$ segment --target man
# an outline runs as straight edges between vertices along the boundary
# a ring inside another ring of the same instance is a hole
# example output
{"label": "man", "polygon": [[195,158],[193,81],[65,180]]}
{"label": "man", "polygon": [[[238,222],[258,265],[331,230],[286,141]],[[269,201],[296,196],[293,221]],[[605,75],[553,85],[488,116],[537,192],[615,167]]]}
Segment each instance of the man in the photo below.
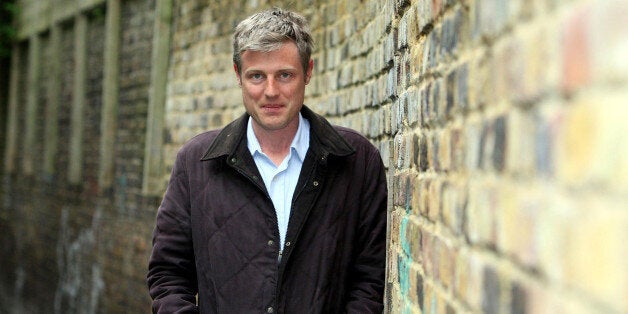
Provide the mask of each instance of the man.
{"label": "man", "polygon": [[306,20],[298,14],[280,9],[272,9],[251,16],[237,26],[234,38],[234,69],[241,88],[246,114],[223,128],[198,135],[183,146],[176,159],[167,190],[158,211],[147,279],[155,313],[382,313],[385,268],[386,206],[387,194],[385,172],[379,152],[363,137],[353,130],[331,126],[326,120],[303,105],[305,88],[312,76],[313,62],[310,57],[313,43]]}

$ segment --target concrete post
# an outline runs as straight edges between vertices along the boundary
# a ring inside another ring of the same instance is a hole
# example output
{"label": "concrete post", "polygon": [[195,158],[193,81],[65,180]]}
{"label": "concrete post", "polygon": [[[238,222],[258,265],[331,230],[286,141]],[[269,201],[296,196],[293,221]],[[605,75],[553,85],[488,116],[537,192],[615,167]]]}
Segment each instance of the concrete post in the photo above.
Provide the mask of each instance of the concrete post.
{"label": "concrete post", "polygon": [[74,55],[75,61],[72,110],[71,117],[71,124],[70,145],[69,149],[70,157],[68,177],[69,182],[73,184],[80,184],[82,179],[83,159],[84,116],[86,82],[87,34],[87,17],[82,14],[78,14],[75,20],[75,32]]}
{"label": "concrete post", "polygon": [[8,104],[5,153],[4,160],[4,169],[7,174],[15,171],[15,164],[17,152],[18,118],[19,86],[20,76],[21,50],[18,44],[15,44],[12,49],[9,87]]}
{"label": "concrete post", "polygon": [[37,107],[39,96],[39,81],[41,66],[40,54],[41,46],[41,40],[38,34],[34,34],[29,38],[28,69],[28,82],[26,100],[26,106],[25,127],[22,165],[24,173],[31,176],[34,172],[34,149],[36,138],[37,123],[36,119],[37,113]]}
{"label": "concrete post", "polygon": [[61,80],[55,78],[61,77],[61,27],[57,24],[52,26],[50,34],[50,39],[51,59],[47,61],[51,63],[51,70],[50,77],[53,78],[49,83],[49,87],[47,95],[47,103],[45,119],[45,130],[46,140],[44,143],[44,175],[51,180],[55,173],[54,165],[59,143],[59,126],[58,115],[60,103],[61,87]]}
{"label": "concrete post", "polygon": [[117,125],[118,97],[119,89],[119,63],[121,11],[121,5],[120,0],[108,0],[107,5],[105,49],[104,53],[103,104],[101,118],[101,134],[99,172],[99,184],[101,191],[111,187],[114,176],[114,148]]}
{"label": "concrete post", "polygon": [[172,0],[158,0],[156,6],[156,15],[154,26],[152,63],[151,74],[151,84],[149,94],[149,101],[143,176],[143,185],[142,192],[145,194],[153,194],[161,192],[161,179],[163,175],[163,154],[162,154],[166,96],[167,76],[171,38]]}

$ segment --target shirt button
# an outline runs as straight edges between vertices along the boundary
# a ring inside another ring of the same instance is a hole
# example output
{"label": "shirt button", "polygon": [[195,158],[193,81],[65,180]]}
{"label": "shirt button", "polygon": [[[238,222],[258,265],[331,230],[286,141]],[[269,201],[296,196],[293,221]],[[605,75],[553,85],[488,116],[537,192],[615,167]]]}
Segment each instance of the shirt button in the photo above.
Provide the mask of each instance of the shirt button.
{"label": "shirt button", "polygon": [[269,240],[268,243],[269,246],[271,246],[275,243],[274,242],[273,240]]}
{"label": "shirt button", "polygon": [[267,309],[267,313],[273,313],[274,311],[273,307],[268,307]]}

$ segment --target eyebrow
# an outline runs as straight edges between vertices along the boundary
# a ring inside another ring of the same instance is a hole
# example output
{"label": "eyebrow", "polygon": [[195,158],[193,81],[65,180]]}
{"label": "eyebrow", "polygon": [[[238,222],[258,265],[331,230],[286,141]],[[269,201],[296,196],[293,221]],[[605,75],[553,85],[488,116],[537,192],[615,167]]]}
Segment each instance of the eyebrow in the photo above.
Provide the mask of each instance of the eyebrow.
{"label": "eyebrow", "polygon": [[[299,69],[295,67],[283,67],[285,68],[281,68],[274,72],[279,72],[290,71],[288,72],[298,71]],[[244,69],[243,73],[258,72],[267,73],[263,69],[255,68]]]}

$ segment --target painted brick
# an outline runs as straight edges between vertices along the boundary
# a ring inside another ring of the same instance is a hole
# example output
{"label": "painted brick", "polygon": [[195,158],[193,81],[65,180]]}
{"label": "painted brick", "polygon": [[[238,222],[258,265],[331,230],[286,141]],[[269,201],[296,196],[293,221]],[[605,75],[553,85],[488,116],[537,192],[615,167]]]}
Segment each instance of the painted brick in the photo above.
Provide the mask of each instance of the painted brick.
{"label": "painted brick", "polygon": [[440,47],[440,53],[444,58],[448,58],[452,57],[452,55],[457,53],[460,43],[461,38],[464,38],[464,35],[462,27],[462,15],[460,11],[456,11],[450,15],[445,17],[442,23],[441,34],[442,43]]}
{"label": "painted brick", "polygon": [[435,255],[436,259],[435,263],[437,266],[435,274],[435,278],[442,284],[445,289],[449,289],[453,285],[455,276],[455,266],[457,255],[454,249],[444,241],[436,241],[436,253]]}
{"label": "painted brick", "polygon": [[413,207],[414,211],[417,216],[428,216],[429,205],[428,202],[428,198],[430,179],[423,179],[418,181],[416,187],[414,188],[413,201]]}
{"label": "painted brick", "polygon": [[571,92],[589,83],[591,76],[591,62],[589,40],[589,35],[587,31],[587,27],[590,17],[587,13],[588,5],[583,5],[573,11],[566,21],[562,34],[562,74],[562,89],[566,92]]}
{"label": "painted brick", "polygon": [[501,295],[500,280],[498,272],[492,267],[486,267],[483,272],[483,281],[482,289],[483,293],[482,300],[482,312],[489,314],[495,314],[500,312],[500,297]]}
{"label": "painted brick", "polygon": [[441,210],[441,193],[443,182],[439,179],[433,179],[429,180],[428,189],[426,194],[427,200],[426,206],[427,214],[426,218],[434,222],[438,221],[440,216]]}
{"label": "painted brick", "polygon": [[476,37],[479,36],[494,37],[505,28],[510,21],[511,16],[510,8],[511,4],[515,4],[517,1],[508,1],[508,2],[496,0],[489,0],[487,1],[475,1],[475,23],[473,32]]}
{"label": "painted brick", "polygon": [[442,208],[441,215],[443,224],[449,228],[453,234],[460,236],[464,234],[465,222],[466,224],[465,216],[467,193],[466,186],[458,182],[450,182],[445,184],[442,189]]}
{"label": "painted brick", "polygon": [[[617,149],[616,144],[620,140],[620,134],[625,134],[626,125],[620,118],[626,111],[621,95],[616,95],[612,93],[606,93],[589,96],[575,101],[573,105],[566,110],[557,139],[557,147],[555,164],[557,168],[557,177],[569,184],[580,185],[595,182],[599,184],[610,184],[627,182],[624,178],[626,166],[625,158],[627,149]],[[603,111],[599,108],[605,108],[610,111]]]}
{"label": "painted brick", "polygon": [[422,247],[421,254],[422,258],[421,259],[421,266],[425,274],[432,276],[434,276],[436,269],[437,265],[434,264],[435,256],[435,239],[433,234],[428,232],[422,232],[421,243],[421,249]]}
{"label": "painted brick", "polygon": [[463,130],[459,126],[454,126],[451,130],[450,142],[446,144],[450,146],[450,154],[452,171],[458,172],[463,170],[466,157],[465,154],[465,146]]}
{"label": "painted brick", "polygon": [[465,167],[470,171],[480,168],[480,151],[482,150],[480,141],[481,135],[482,130],[480,121],[476,120],[469,120],[465,125],[464,137],[463,141],[465,142]]}
{"label": "painted brick", "polygon": [[450,171],[452,167],[451,152],[451,132],[448,128],[438,133],[439,148],[438,151],[439,170],[446,172]]}
{"label": "painted brick", "polygon": [[405,237],[401,239],[401,246],[404,251],[404,253],[410,257],[414,263],[421,263],[422,261],[421,249],[422,241],[422,236],[421,228],[416,221],[412,220],[404,220],[401,225],[403,230],[405,228]]}
{"label": "painted brick", "polygon": [[494,214],[497,206],[496,193],[494,188],[485,184],[471,183],[469,187],[469,192],[467,210],[467,220],[468,226],[467,235],[472,243],[491,246],[496,242],[496,223]]}
{"label": "painted brick", "polygon": [[497,194],[500,199],[500,209],[497,214],[497,232],[499,236],[497,244],[498,250],[511,257],[518,262],[528,267],[533,267],[538,264],[538,255],[537,240],[533,237],[526,237],[521,235],[533,234],[537,234],[539,222],[538,221],[539,213],[543,208],[540,198],[539,192],[530,190],[516,189],[507,185],[499,189]]}
{"label": "painted brick", "polygon": [[[536,138],[534,133],[530,133],[529,130],[536,130],[535,120],[531,112],[519,110],[514,110],[509,113],[507,118],[508,122],[507,129],[505,132],[505,140],[508,144],[505,149],[505,158],[504,162],[507,166],[507,171],[523,176],[530,176],[536,171],[535,166],[535,154],[530,152],[535,152]],[[545,140],[543,138],[539,138],[540,142]],[[537,145],[545,145],[541,143]],[[541,154],[546,154],[546,151]]]}
{"label": "painted brick", "polygon": [[483,264],[479,255],[472,252],[467,249],[461,249],[459,252],[459,257],[456,261],[456,275],[454,283],[454,295],[464,304],[469,308],[475,311],[479,311],[481,307],[483,290],[482,286],[483,284]]}
{"label": "painted brick", "polygon": [[421,32],[425,32],[426,30],[425,28],[429,25],[431,25],[432,19],[432,1],[420,1],[417,5],[417,16],[419,31]]}
{"label": "painted brick", "polygon": [[[571,221],[566,231],[571,243],[564,249],[565,255],[562,260],[562,266],[565,271],[567,285],[574,285],[578,289],[618,309],[626,305],[624,296],[628,293],[628,273],[625,260],[625,240],[628,235],[628,213],[611,209],[613,203],[601,202],[587,198],[575,205],[573,216],[568,217]],[[580,220],[588,222],[576,228],[575,221]],[[599,265],[592,268],[591,265]]]}
{"label": "painted brick", "polygon": [[628,8],[625,3],[619,0],[611,0],[600,2],[591,1],[589,11],[591,15],[590,22],[587,26],[587,31],[596,35],[591,37],[588,42],[591,53],[591,67],[593,77],[598,80],[625,80],[625,74],[628,68],[628,62],[624,57],[628,52],[628,48],[626,44],[628,37],[628,30],[622,26],[623,22],[623,16],[628,13]]}

